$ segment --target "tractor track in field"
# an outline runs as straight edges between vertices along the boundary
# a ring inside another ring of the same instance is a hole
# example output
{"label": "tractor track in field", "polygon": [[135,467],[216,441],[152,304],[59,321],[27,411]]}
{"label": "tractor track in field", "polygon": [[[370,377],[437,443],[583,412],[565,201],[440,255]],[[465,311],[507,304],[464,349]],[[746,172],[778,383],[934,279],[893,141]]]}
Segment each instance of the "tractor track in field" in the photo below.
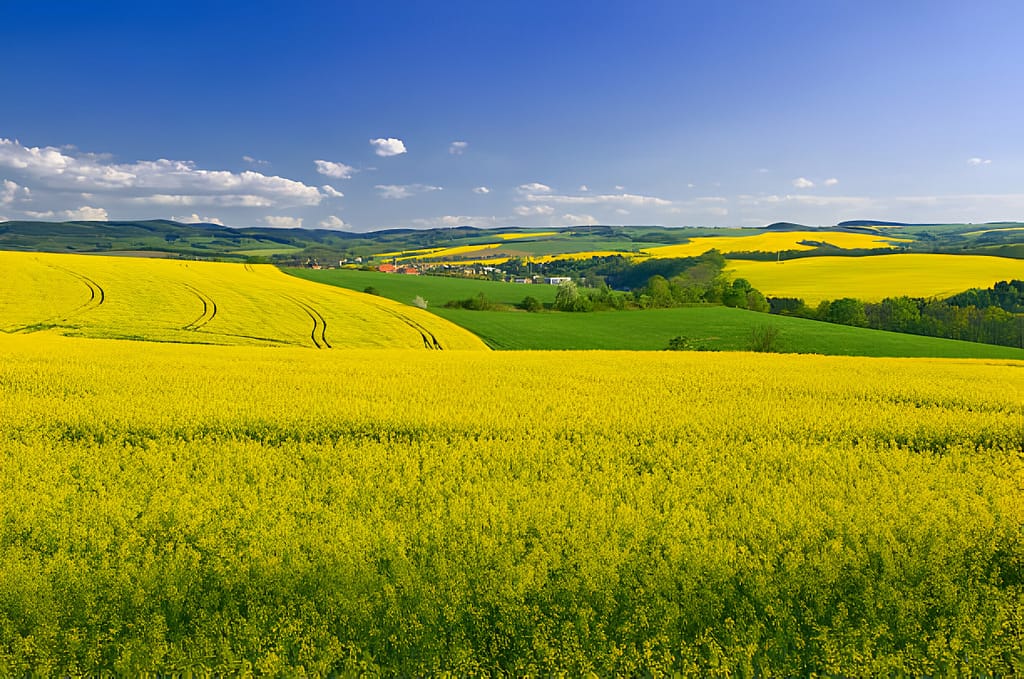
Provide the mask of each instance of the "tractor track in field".
{"label": "tractor track in field", "polygon": [[183,330],[190,331],[198,331],[211,321],[217,316],[218,310],[216,302],[210,297],[206,295],[196,288],[188,284],[181,284],[195,295],[201,302],[203,306],[202,314],[197,318],[188,324],[182,327]]}
{"label": "tractor track in field", "polygon": [[75,278],[85,285],[89,292],[89,299],[67,312],[52,315],[34,323],[1,330],[7,334],[17,333],[28,333],[51,328],[97,308],[106,302],[106,293],[100,285],[90,278],[66,268],[48,264],[50,268],[67,274]]}
{"label": "tractor track in field", "polygon": [[420,334],[425,349],[432,350],[443,350],[443,348],[434,335],[425,327],[397,311],[390,309],[379,307],[382,311],[390,314],[415,330]]}
{"label": "tractor track in field", "polygon": [[106,299],[106,295],[104,290],[100,285],[90,278],[71,270],[60,267],[52,267],[68,274],[74,277],[84,284],[88,288],[90,296],[88,300],[59,319],[62,321],[67,321],[74,317],[93,310],[104,304]]}
{"label": "tractor track in field", "polygon": [[292,297],[286,297],[291,301],[301,308],[309,317],[313,322],[313,327],[310,336],[313,343],[317,348],[332,348],[326,337],[327,322],[323,315],[314,307],[308,303]]}

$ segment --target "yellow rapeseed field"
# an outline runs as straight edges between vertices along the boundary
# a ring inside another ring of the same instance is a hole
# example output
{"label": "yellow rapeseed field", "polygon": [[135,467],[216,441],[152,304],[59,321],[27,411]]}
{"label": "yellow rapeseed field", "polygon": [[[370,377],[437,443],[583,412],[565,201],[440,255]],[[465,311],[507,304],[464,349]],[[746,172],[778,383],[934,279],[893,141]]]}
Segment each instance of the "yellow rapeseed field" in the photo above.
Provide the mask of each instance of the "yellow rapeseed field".
{"label": "yellow rapeseed field", "polygon": [[892,238],[868,234],[825,231],[811,231],[777,232],[773,231],[744,236],[696,237],[684,244],[662,246],[645,249],[643,253],[656,258],[697,256],[715,248],[724,254],[736,252],[775,252],[785,250],[812,250],[815,246],[802,244],[801,241],[824,243],[843,249],[874,249],[893,248],[896,242],[910,242],[906,239]]}
{"label": "yellow rapeseed field", "polygon": [[185,343],[302,345],[323,348],[384,347],[484,349],[485,345],[471,333],[424,311],[382,298],[322,285],[287,276],[273,266],[83,255],[0,252],[0,331],[9,333],[48,330],[63,334],[108,338],[128,338]]}
{"label": "yellow rapeseed field", "polygon": [[197,674],[346,675],[630,675],[745,676],[1012,675],[1023,670],[1024,452],[1024,363],[670,352],[430,352],[407,349],[322,352],[296,348],[206,346],[74,338],[41,333],[0,337],[0,675]]}
{"label": "yellow rapeseed field", "polygon": [[928,298],[948,296],[974,287],[986,288],[1001,280],[1024,278],[1024,264],[1020,260],[987,256],[932,254],[901,254],[851,258],[847,257],[811,257],[779,262],[729,260],[729,270],[734,276],[745,278],[766,295],[803,298],[808,304],[815,304],[825,299],[852,297],[867,301],[878,301],[886,297],[903,295]]}

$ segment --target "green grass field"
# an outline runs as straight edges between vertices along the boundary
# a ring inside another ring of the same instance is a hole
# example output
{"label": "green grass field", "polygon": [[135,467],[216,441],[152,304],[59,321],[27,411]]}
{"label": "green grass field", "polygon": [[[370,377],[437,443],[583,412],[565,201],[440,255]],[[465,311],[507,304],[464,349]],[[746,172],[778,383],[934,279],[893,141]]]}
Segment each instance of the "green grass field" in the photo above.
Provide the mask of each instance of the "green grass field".
{"label": "green grass field", "polygon": [[754,327],[769,324],[779,329],[778,349],[784,352],[863,356],[978,358],[999,358],[1024,359],[1024,350],[990,345],[866,329],[715,306],[616,312],[570,313],[548,312],[541,313],[482,311],[442,308],[445,301],[470,297],[482,292],[491,300],[513,305],[528,294],[542,301],[552,302],[557,287],[544,285],[522,285],[470,279],[385,274],[368,271],[288,269],[288,273],[311,280],[360,291],[369,286],[377,288],[381,295],[408,304],[418,295],[429,301],[428,310],[473,332],[494,349],[509,350],[582,349],[665,350],[670,340],[679,335],[702,347],[715,350],[747,350]]}
{"label": "green grass field", "polygon": [[413,276],[347,269],[321,270],[291,268],[283,270],[289,274],[302,278],[362,292],[368,287],[374,287],[380,295],[410,305],[416,296],[420,296],[427,301],[431,309],[443,306],[446,302],[474,297],[482,291],[489,300],[497,303],[513,305],[518,304],[525,296],[532,296],[543,302],[553,302],[558,287],[549,285],[531,285],[463,278],[435,276]]}

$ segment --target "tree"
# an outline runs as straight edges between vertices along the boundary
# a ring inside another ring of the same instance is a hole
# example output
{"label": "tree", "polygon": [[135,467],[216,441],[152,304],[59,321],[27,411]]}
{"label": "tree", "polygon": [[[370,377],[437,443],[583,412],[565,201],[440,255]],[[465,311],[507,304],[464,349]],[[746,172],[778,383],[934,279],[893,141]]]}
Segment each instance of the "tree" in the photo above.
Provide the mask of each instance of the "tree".
{"label": "tree", "polygon": [[538,312],[543,310],[543,304],[533,296],[526,296],[520,303],[519,307],[526,311],[531,312]]}
{"label": "tree", "polygon": [[833,301],[828,306],[823,320],[834,323],[854,326],[867,327],[868,324],[863,302],[853,298],[842,298]]}
{"label": "tree", "polygon": [[588,311],[590,307],[590,300],[581,294],[576,284],[572,281],[568,281],[559,285],[559,289],[556,293],[554,308],[561,311],[579,312],[584,311]]}

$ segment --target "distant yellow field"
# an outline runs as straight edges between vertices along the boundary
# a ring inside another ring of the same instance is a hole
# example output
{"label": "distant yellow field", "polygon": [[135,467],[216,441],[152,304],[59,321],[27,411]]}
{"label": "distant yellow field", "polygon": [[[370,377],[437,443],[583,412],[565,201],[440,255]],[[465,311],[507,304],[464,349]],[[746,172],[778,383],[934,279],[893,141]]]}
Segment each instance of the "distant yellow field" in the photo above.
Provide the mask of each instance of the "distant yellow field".
{"label": "distant yellow field", "polygon": [[886,297],[904,295],[915,297],[949,296],[973,287],[987,287],[1001,280],[1024,278],[1024,262],[1008,258],[966,255],[922,254],[900,254],[865,257],[812,257],[779,262],[731,260],[728,269],[737,277],[745,278],[766,295],[803,298],[808,304],[815,304],[825,299],[853,297],[868,301],[877,301]]}
{"label": "distant yellow field", "polygon": [[293,278],[268,265],[260,265],[56,254],[0,252],[0,330],[11,334],[45,330],[76,336],[227,345],[294,345],[326,348],[383,347],[408,348],[485,349],[484,343],[467,331],[424,311],[382,298]]}
{"label": "distant yellow field", "polygon": [[526,238],[543,237],[555,236],[559,233],[555,231],[546,231],[542,232],[516,233],[507,233],[495,234],[495,237],[505,240],[509,240]]}
{"label": "distant yellow field", "polygon": [[776,252],[782,250],[811,250],[814,246],[801,244],[801,241],[822,242],[843,249],[869,249],[892,248],[894,242],[910,242],[906,239],[888,238],[867,234],[824,231],[808,231],[776,232],[772,231],[749,236],[732,236],[693,238],[689,243],[650,248],[642,251],[650,256],[659,258],[696,256],[715,248],[723,253],[744,252]]}
{"label": "distant yellow field", "polygon": [[996,232],[1001,232],[1024,231],[1024,227],[1004,227],[1002,228],[994,228],[974,231],[963,234],[967,236],[981,235]]}

